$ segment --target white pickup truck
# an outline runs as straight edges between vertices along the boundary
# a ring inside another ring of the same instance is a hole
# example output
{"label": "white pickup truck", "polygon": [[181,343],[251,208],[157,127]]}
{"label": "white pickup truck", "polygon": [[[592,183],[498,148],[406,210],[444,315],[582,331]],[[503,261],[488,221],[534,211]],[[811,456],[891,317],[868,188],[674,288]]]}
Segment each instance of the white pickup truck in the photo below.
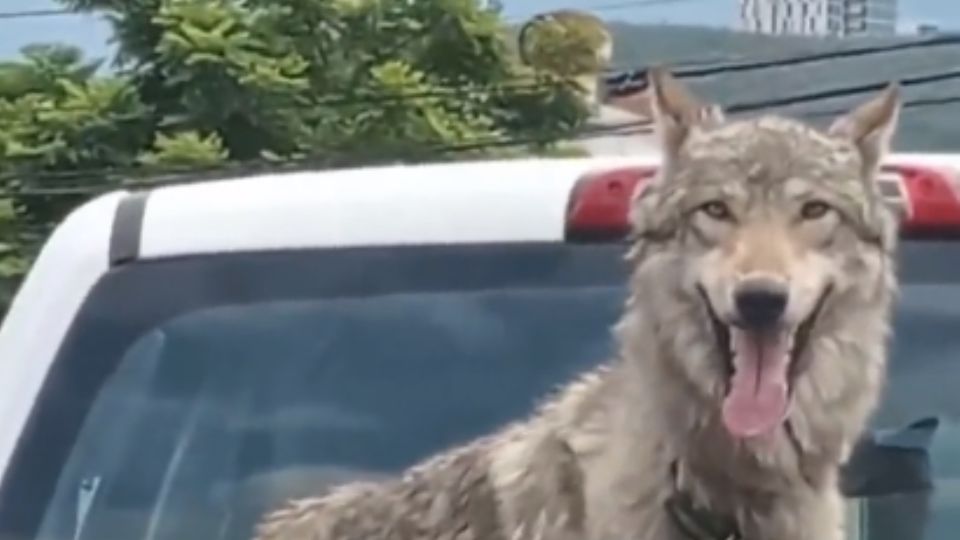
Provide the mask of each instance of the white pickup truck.
{"label": "white pickup truck", "polygon": [[[609,328],[622,304],[627,269],[622,261],[628,196],[658,164],[652,157],[485,162],[267,175],[104,195],[75,210],[53,233],[19,292],[0,331],[0,538],[88,540],[245,540],[259,512],[280,499],[351,479],[391,474],[438,449],[494,428],[530,410],[538,396],[609,354]],[[875,426],[845,483],[858,515],[853,537],[872,540],[955,540],[960,529],[960,428],[960,195],[957,181],[960,159],[945,155],[899,154],[891,156],[883,190],[906,216],[900,262],[903,294],[897,310],[891,382]]]}

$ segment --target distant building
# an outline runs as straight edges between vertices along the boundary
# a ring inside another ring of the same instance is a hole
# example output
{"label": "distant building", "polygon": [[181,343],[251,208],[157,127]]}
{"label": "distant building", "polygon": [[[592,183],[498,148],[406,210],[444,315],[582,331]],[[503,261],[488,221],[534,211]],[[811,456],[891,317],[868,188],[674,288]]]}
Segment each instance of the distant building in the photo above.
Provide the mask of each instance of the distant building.
{"label": "distant building", "polygon": [[830,21],[831,34],[843,36],[868,35],[892,35],[896,34],[897,18],[897,0],[829,0],[832,10]]}
{"label": "distant building", "polygon": [[920,35],[936,35],[940,33],[940,28],[938,25],[925,23],[916,26],[916,33]]}
{"label": "distant building", "polygon": [[779,35],[785,34],[806,35],[826,35],[828,18],[827,6],[828,0],[740,0],[740,14],[743,28],[748,31],[757,33]]}
{"label": "distant building", "polygon": [[839,37],[893,35],[896,29],[897,9],[897,0],[739,0],[741,22],[744,30],[759,33],[778,35],[788,34],[792,35],[835,36]]}

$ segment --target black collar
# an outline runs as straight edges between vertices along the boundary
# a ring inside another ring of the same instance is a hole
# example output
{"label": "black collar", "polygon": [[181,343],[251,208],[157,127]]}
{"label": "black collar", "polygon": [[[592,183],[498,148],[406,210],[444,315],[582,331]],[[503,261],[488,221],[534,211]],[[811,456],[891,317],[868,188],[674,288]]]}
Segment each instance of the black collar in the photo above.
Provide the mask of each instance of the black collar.
{"label": "black collar", "polygon": [[689,494],[682,490],[678,480],[679,464],[675,462],[671,465],[670,472],[671,480],[674,486],[673,494],[665,501],[665,509],[676,527],[688,540],[744,540],[735,519],[728,516],[719,515],[703,508],[698,507]]}

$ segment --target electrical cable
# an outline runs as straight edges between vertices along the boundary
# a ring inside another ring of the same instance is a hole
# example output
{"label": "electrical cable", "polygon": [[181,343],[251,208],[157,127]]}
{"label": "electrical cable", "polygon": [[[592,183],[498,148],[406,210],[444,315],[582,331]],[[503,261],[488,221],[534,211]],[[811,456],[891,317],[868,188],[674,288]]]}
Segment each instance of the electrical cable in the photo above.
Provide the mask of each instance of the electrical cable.
{"label": "electrical cable", "polygon": [[[727,62],[708,59],[701,60],[691,59],[682,61],[687,67],[678,67],[671,72],[678,78],[704,77],[718,74],[776,68],[828,60],[894,52],[904,50],[960,45],[960,34],[947,34],[930,38],[878,45],[848,48],[830,51],[799,54],[770,59],[752,60]],[[608,86],[618,86],[631,83],[643,83],[650,66],[641,66],[605,75],[604,80]],[[640,7],[700,0],[635,0],[601,5],[586,9],[599,10],[618,9],[624,7]],[[0,19],[11,19],[72,14],[79,13],[68,9],[52,9],[11,12],[0,12]]]}
{"label": "electrical cable", "polygon": [[[300,160],[269,161],[265,160],[252,160],[245,162],[234,162],[213,167],[187,170],[136,168],[93,169],[44,173],[10,174],[0,176],[0,180],[39,181],[99,178],[127,178],[129,180],[95,186],[75,184],[46,187],[24,187],[0,191],[0,197],[39,197],[93,195],[121,188],[157,187],[167,185],[210,180],[205,174],[213,173],[215,178],[225,178],[301,170],[315,170],[318,166],[326,169],[324,158],[311,157]],[[608,136],[629,136],[652,133],[652,123],[646,119],[587,129],[561,141],[536,137],[516,138],[507,137],[486,139],[480,141],[438,146],[426,151],[435,155],[554,142],[571,142],[588,138]],[[960,95],[907,100],[901,104],[904,109],[949,105],[960,103]],[[800,116],[813,118],[843,114],[847,109],[824,110],[801,112]]]}
{"label": "electrical cable", "polygon": [[62,9],[25,10],[22,11],[0,12],[0,20],[7,20],[31,18],[36,18],[71,15],[80,15],[81,13],[68,9]]}
{"label": "electrical cable", "polygon": [[[670,70],[676,78],[689,78],[704,77],[718,74],[776,68],[828,60],[894,52],[904,50],[960,45],[960,35],[946,35],[891,44],[860,47],[823,52],[808,53],[781,57],[774,59],[744,61],[698,67],[681,68]],[[632,83],[645,84],[645,78],[650,66],[642,66],[637,68],[605,77],[604,81],[609,87]]]}

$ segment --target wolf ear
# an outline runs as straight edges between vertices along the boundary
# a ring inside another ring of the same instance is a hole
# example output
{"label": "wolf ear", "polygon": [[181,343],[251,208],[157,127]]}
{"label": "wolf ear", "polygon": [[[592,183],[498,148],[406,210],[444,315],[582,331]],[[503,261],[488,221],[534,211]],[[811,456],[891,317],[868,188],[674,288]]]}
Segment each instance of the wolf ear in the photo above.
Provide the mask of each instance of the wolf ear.
{"label": "wolf ear", "polygon": [[668,159],[676,155],[691,129],[721,123],[724,119],[724,113],[718,105],[704,103],[695,96],[663,66],[655,66],[649,70],[647,76],[652,114],[656,131],[660,139],[664,157]]}
{"label": "wolf ear", "polygon": [[828,131],[830,135],[845,138],[852,141],[860,151],[864,164],[865,174],[872,175],[889,151],[897,125],[901,106],[899,85],[893,82],[879,94],[833,122]]}

